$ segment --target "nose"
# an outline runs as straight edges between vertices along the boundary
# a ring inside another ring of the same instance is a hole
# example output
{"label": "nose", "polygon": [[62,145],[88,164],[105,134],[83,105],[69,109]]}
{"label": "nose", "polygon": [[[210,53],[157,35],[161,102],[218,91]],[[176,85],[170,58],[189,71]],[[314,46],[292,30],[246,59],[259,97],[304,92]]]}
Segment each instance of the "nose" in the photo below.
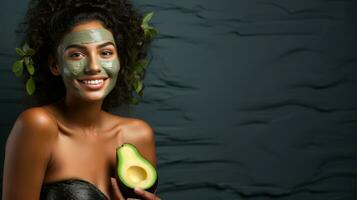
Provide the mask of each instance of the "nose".
{"label": "nose", "polygon": [[89,63],[88,64],[85,68],[84,72],[87,74],[90,74],[91,75],[100,73],[102,69],[101,68],[101,67],[98,62],[97,59],[93,58],[91,58]]}

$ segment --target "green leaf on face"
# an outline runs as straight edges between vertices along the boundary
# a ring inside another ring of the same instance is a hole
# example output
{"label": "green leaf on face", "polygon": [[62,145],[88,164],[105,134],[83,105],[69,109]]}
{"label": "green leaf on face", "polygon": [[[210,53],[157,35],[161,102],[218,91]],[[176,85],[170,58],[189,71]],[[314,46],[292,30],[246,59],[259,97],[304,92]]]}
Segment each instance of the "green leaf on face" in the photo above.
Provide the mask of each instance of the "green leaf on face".
{"label": "green leaf on face", "polygon": [[25,56],[25,52],[21,49],[19,48],[17,48],[15,49],[17,54],[21,57]]}
{"label": "green leaf on face", "polygon": [[17,77],[18,75],[18,77],[22,75],[23,69],[23,60],[18,60],[13,63],[12,70]]}
{"label": "green leaf on face", "polygon": [[29,63],[30,64],[26,65],[27,70],[30,75],[34,75],[35,70],[33,64]]}
{"label": "green leaf on face", "polygon": [[28,94],[31,95],[33,94],[36,88],[35,85],[35,83],[32,77],[31,77],[27,80],[26,85],[26,89]]}

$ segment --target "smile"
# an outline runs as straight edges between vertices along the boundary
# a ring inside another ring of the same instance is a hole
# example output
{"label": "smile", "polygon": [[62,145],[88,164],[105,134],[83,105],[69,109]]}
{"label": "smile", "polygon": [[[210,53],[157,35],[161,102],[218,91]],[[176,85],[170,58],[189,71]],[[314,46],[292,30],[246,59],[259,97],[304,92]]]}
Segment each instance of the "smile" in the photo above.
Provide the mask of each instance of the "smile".
{"label": "smile", "polygon": [[102,79],[99,79],[95,80],[78,80],[81,82],[88,85],[96,85],[101,84],[105,81]]}
{"label": "smile", "polygon": [[97,90],[101,89],[104,85],[105,82],[107,78],[102,78],[100,79],[91,79],[77,80],[80,84],[83,87],[90,90]]}

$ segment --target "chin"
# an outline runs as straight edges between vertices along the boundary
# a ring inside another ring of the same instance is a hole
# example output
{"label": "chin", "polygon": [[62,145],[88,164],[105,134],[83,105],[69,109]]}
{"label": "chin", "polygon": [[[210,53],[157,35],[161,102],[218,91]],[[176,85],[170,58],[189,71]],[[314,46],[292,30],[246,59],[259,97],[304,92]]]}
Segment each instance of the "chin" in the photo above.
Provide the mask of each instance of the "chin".
{"label": "chin", "polygon": [[89,94],[87,93],[83,94],[83,93],[80,95],[82,99],[86,101],[91,102],[103,101],[107,95],[102,93],[103,92],[90,92]]}
{"label": "chin", "polygon": [[93,102],[102,101],[107,97],[111,90],[105,89],[103,87],[103,89],[95,91],[80,90],[77,94],[82,99],[85,101],[89,102]]}

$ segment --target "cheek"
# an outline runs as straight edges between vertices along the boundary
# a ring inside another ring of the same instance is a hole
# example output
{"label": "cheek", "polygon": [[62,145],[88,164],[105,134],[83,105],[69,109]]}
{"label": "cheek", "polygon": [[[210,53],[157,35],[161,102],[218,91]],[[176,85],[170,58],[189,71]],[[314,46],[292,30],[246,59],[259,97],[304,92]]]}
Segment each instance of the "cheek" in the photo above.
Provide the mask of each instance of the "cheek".
{"label": "cheek", "polygon": [[70,75],[73,76],[77,76],[82,73],[86,65],[87,65],[87,61],[84,59],[83,59],[79,61],[68,61],[64,62],[64,74]]}
{"label": "cheek", "polygon": [[113,59],[115,60],[107,61],[101,61],[101,65],[104,70],[105,68],[105,71],[109,74],[107,75],[113,76],[111,77],[117,76],[118,73],[120,69],[120,64],[118,59]]}

